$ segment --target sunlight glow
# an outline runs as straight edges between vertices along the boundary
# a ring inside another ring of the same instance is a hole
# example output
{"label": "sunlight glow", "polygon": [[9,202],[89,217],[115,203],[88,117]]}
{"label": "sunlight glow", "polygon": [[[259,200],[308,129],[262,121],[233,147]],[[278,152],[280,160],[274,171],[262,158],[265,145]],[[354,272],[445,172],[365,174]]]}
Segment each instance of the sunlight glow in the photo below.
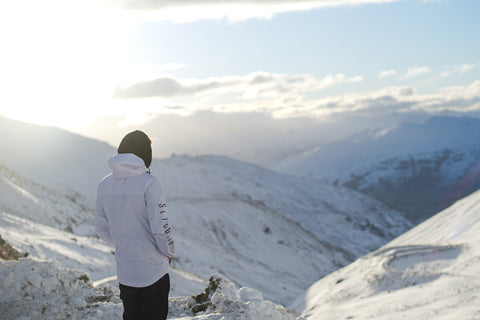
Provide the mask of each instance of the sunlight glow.
{"label": "sunlight glow", "polygon": [[93,111],[97,111],[109,98],[117,76],[116,67],[121,60],[125,60],[129,50],[122,49],[121,28],[125,28],[125,23],[119,23],[119,18],[112,15],[110,21],[105,21],[104,10],[93,2],[73,3],[75,2],[51,1],[43,2],[27,1],[27,3],[9,2],[0,4],[0,35],[3,40],[2,49],[0,84],[3,89],[0,113],[9,117],[29,122],[48,125],[56,125],[64,127],[72,126],[91,120]]}

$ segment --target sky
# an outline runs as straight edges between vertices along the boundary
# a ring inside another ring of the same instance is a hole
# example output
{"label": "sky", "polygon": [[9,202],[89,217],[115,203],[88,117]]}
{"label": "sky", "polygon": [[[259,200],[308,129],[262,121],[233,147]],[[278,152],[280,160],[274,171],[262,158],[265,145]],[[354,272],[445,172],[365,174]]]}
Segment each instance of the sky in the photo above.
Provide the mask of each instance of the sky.
{"label": "sky", "polygon": [[42,1],[27,0],[20,2],[1,2],[0,7],[0,36],[2,49],[0,55],[0,115],[28,122],[59,127],[117,145],[124,134],[135,129],[145,130],[154,140],[154,153],[160,157],[175,153],[219,153],[266,165],[279,158],[329,142],[364,129],[394,125],[402,121],[420,121],[437,114],[480,117],[480,18],[480,0],[273,0],[251,1],[194,0]]}

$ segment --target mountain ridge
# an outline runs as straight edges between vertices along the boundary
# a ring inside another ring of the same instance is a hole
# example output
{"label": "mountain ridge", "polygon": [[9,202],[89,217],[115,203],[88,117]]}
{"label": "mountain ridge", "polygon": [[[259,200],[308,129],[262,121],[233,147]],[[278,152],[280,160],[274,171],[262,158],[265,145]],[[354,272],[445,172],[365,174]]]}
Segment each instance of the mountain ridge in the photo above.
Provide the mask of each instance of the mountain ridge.
{"label": "mountain ridge", "polygon": [[480,135],[480,120],[472,118],[432,117],[424,123],[404,123],[395,128],[387,130],[383,129],[365,131],[358,134],[307,153],[295,156],[279,164],[276,169],[280,171],[305,177],[312,177],[332,183],[337,183],[369,195],[401,211],[408,213],[414,222],[422,221],[467,195],[480,188],[480,144],[477,139]]}

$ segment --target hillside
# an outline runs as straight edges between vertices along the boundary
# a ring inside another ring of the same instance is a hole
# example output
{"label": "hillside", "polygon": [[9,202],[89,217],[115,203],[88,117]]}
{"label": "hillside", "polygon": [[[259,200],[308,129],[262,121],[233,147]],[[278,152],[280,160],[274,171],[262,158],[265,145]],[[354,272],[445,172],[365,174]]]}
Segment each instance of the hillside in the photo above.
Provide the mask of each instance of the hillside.
{"label": "hillside", "polygon": [[0,212],[8,212],[22,218],[37,222],[52,227],[79,235],[94,235],[93,216],[93,209],[81,203],[78,203],[76,198],[63,195],[52,189],[43,186],[19,175],[0,164]]}
{"label": "hillside", "polygon": [[303,316],[307,319],[473,319],[480,318],[480,312],[477,307],[480,302],[478,294],[480,287],[480,244],[480,217],[478,213],[480,209],[480,191],[460,201],[379,249],[359,259],[350,265],[333,273],[314,284],[307,292],[305,297],[297,300],[296,308],[304,311]]}
{"label": "hillside", "polygon": [[480,135],[480,120],[471,118],[434,117],[422,124],[406,123],[389,130],[372,130],[363,132],[304,154],[294,156],[279,164],[276,169],[304,177],[312,177],[333,183],[340,184],[369,195],[403,212],[408,213],[414,222],[422,221],[476,190],[480,188],[480,143],[478,139]]}

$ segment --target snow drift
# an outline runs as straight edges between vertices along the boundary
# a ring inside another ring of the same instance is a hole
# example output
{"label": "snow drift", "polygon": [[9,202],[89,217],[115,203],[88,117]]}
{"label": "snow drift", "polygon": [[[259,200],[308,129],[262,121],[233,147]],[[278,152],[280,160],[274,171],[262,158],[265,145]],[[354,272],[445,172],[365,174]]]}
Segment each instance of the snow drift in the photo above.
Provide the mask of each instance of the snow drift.
{"label": "snow drift", "polygon": [[[95,287],[86,274],[82,271],[60,268],[56,261],[39,261],[28,258],[22,258],[17,261],[0,261],[0,312],[3,320],[51,320],[58,319],[83,320],[87,319],[98,320],[121,319],[123,307],[118,297],[118,289],[108,285]],[[189,297],[177,298],[171,298],[169,304],[169,319],[180,319],[187,320],[192,319],[213,320],[254,319],[277,320],[295,320],[295,315],[283,307],[263,299],[261,292],[245,287],[239,289],[227,278],[220,274],[214,274],[210,279],[209,284],[203,293]]]}

